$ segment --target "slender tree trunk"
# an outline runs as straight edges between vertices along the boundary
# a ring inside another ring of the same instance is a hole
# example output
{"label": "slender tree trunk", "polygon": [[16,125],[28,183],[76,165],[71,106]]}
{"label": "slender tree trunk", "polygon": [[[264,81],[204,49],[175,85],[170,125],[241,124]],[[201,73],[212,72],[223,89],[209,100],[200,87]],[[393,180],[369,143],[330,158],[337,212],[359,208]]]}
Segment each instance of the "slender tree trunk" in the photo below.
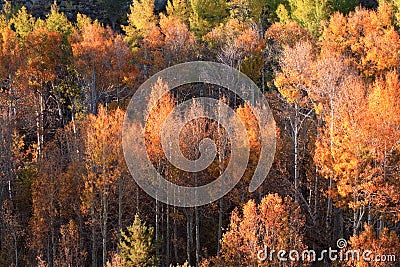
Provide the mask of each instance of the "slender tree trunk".
{"label": "slender tree trunk", "polygon": [[92,266],[97,266],[97,256],[96,241],[95,222],[94,205],[93,201],[92,203],[91,210],[92,228],[92,235],[91,239],[92,243]]}
{"label": "slender tree trunk", "polygon": [[18,267],[18,250],[17,239],[15,231],[15,228],[13,232],[14,245],[15,261],[15,267]]}
{"label": "slender tree trunk", "polygon": [[[82,217],[80,213],[78,213],[79,232],[79,250],[80,252],[83,251],[84,248],[82,235],[83,231],[83,224]],[[78,266],[83,266],[83,258],[82,253],[79,253],[78,256]]]}
{"label": "slender tree trunk", "polygon": [[217,251],[217,255],[219,254],[221,247],[220,240],[221,242],[222,236],[222,230],[223,212],[223,199],[222,197],[219,201],[218,224],[218,230]]}
{"label": "slender tree trunk", "polygon": [[103,201],[103,223],[102,245],[102,265],[104,266],[106,265],[107,249],[107,222],[108,216],[107,201],[107,197],[105,191],[104,191],[102,195]]}
{"label": "slender tree trunk", "polygon": [[118,183],[118,234],[117,232],[118,239],[118,243],[119,243],[121,238],[122,222],[122,193],[123,195],[122,182],[123,177],[122,174],[119,178]]}
{"label": "slender tree trunk", "polygon": [[196,206],[195,209],[195,225],[196,243],[196,264],[195,266],[197,267],[200,262],[200,252],[201,248],[200,243],[200,220],[199,207]]}
{"label": "slender tree trunk", "polygon": [[[175,260],[177,263],[179,259],[178,256],[178,247],[177,243],[178,239],[177,234],[177,225],[175,215],[174,217],[173,227],[174,243],[174,254]],[[176,214],[176,208],[174,205],[174,214]]]}
{"label": "slender tree trunk", "polygon": [[43,94],[40,89],[38,92],[39,107],[36,110],[36,116],[37,144],[37,159],[42,158],[42,150],[44,138],[43,137],[43,121],[44,103]]}
{"label": "slender tree trunk", "polygon": [[169,266],[170,264],[170,234],[169,227],[170,229],[169,216],[169,205],[166,205],[166,266]]}
{"label": "slender tree trunk", "polygon": [[93,68],[92,75],[92,81],[90,85],[90,106],[90,111],[91,113],[96,115],[97,114],[98,102],[99,102],[98,97],[98,93],[96,87],[96,75],[94,70]]}
{"label": "slender tree trunk", "polygon": [[298,116],[299,116],[298,112],[298,108],[297,103],[295,108],[296,110],[294,126],[294,182],[295,196],[295,200],[298,201],[298,157],[298,134],[299,120]]}
{"label": "slender tree trunk", "polygon": [[[330,152],[332,156],[333,154],[333,147],[334,143],[333,136],[334,124],[334,120],[333,122],[334,116],[333,97],[332,95],[330,99],[331,113],[330,132]],[[330,225],[332,209],[332,198],[329,193],[327,205],[326,224],[326,228],[328,231]],[[333,185],[333,177],[329,177],[329,186],[328,188],[330,193],[332,191]]]}
{"label": "slender tree trunk", "polygon": [[51,198],[50,207],[51,208],[50,215],[50,223],[51,235],[51,239],[52,253],[50,261],[50,266],[54,266],[54,260],[56,256],[56,244],[55,235],[54,216],[53,212],[54,208],[54,194],[53,196],[54,190],[54,185],[50,185],[51,187],[52,192],[49,194],[51,194]]}
{"label": "slender tree trunk", "polygon": [[190,247],[191,236],[190,232],[191,232],[190,220],[190,216],[188,213],[187,218],[187,224],[186,231],[187,229],[186,236],[187,242],[186,246],[187,260],[190,265],[191,259],[190,255],[191,245]]}
{"label": "slender tree trunk", "polygon": [[[155,203],[155,240],[157,244],[159,241],[159,208],[158,201],[156,198]],[[157,246],[157,252],[156,250],[157,257],[159,254],[159,249]]]}

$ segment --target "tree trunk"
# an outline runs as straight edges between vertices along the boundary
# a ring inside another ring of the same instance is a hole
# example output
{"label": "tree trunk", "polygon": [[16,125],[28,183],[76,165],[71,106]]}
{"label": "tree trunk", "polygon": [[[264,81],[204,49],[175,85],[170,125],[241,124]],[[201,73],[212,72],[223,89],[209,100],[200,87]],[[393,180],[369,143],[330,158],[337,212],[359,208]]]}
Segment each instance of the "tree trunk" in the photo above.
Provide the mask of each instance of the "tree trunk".
{"label": "tree trunk", "polygon": [[217,248],[217,254],[218,256],[221,248],[220,240],[221,242],[222,236],[222,230],[223,212],[223,199],[222,197],[219,201],[218,224],[218,238],[217,243],[218,241]]}
{"label": "tree trunk", "polygon": [[97,266],[97,256],[96,241],[95,222],[94,205],[93,201],[92,203],[91,210],[92,228],[92,235],[91,239],[92,243],[92,266]]}
{"label": "tree trunk", "polygon": [[122,199],[123,189],[122,182],[123,176],[122,174],[119,178],[118,183],[118,234],[117,232],[118,244],[119,244],[121,238],[122,222]]}
{"label": "tree trunk", "polygon": [[169,266],[170,264],[170,240],[169,223],[169,205],[167,205],[166,208],[166,266]]}
{"label": "tree trunk", "polygon": [[191,259],[190,254],[191,254],[190,252],[191,248],[190,244],[191,238],[191,231],[190,227],[191,229],[190,220],[190,216],[188,213],[187,218],[187,228],[186,226],[187,230],[186,234],[187,244],[186,245],[187,260],[190,265]]}
{"label": "tree trunk", "polygon": [[295,201],[298,201],[298,155],[298,144],[299,124],[299,108],[297,102],[295,105],[295,117],[293,133],[294,141],[294,181],[295,197]]}
{"label": "tree trunk", "polygon": [[[175,260],[177,263],[179,259],[178,256],[178,247],[177,243],[178,239],[177,234],[177,225],[175,215],[174,217],[173,227],[174,243],[174,254]],[[176,214],[176,208],[174,205],[174,214]]]}
{"label": "tree trunk", "polygon": [[[334,120],[333,122],[334,116],[333,97],[332,95],[330,99],[331,113],[330,133],[330,150],[331,156],[333,153],[333,146],[334,142],[333,138]],[[331,219],[332,207],[332,198],[329,193],[327,205],[326,224],[326,230],[328,231]],[[330,193],[333,187],[333,177],[329,177],[329,188],[328,186],[329,191]]]}
{"label": "tree trunk", "polygon": [[199,207],[196,206],[195,209],[195,225],[196,243],[196,262],[195,266],[197,267],[200,262],[200,249],[201,251],[200,242],[200,220]]}
{"label": "tree trunk", "polygon": [[107,201],[107,197],[105,191],[104,191],[102,195],[103,201],[103,221],[102,245],[102,265],[104,266],[106,265],[107,249],[107,222],[108,216]]}

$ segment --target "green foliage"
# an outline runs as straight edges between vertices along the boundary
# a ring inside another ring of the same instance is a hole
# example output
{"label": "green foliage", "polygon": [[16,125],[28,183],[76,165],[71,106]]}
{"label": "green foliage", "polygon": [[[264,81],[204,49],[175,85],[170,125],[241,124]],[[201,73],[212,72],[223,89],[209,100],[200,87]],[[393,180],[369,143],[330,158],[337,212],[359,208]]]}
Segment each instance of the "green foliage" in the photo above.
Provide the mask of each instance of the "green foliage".
{"label": "green foliage", "polygon": [[12,10],[10,2],[6,0],[3,4],[2,9],[0,15],[0,29],[2,29],[8,26],[9,23],[12,15]]}
{"label": "green foliage", "polygon": [[288,11],[284,5],[282,4],[281,4],[277,7],[276,14],[278,18],[280,23],[285,24],[289,22],[290,20],[290,15]]}
{"label": "green foliage", "polygon": [[[78,30],[82,30],[85,26],[86,25],[88,25],[92,23],[92,19],[87,16],[83,14],[78,13],[77,16],[77,21],[76,26]],[[96,23],[98,22],[96,21],[95,21]]]}
{"label": "green foliage", "polygon": [[383,4],[389,4],[392,8],[393,13],[394,25],[399,32],[400,26],[400,0],[379,0],[379,6],[381,6]]}
{"label": "green foliage", "polygon": [[292,19],[299,23],[301,26],[306,28],[312,32],[317,35],[320,24],[322,20],[328,20],[331,10],[328,0],[289,0],[289,4],[291,12]]}
{"label": "green foliage", "polygon": [[29,34],[33,32],[35,25],[35,20],[32,15],[28,13],[25,7],[23,6],[22,8],[18,10],[17,14],[12,16],[11,20],[12,26],[17,34],[21,39],[25,39]]}
{"label": "green foliage", "polygon": [[121,256],[125,264],[124,266],[130,267],[131,266],[139,266],[143,267],[150,266],[156,266],[158,261],[155,255],[156,246],[153,240],[153,234],[154,230],[152,226],[148,226],[143,222],[142,222],[136,213],[133,224],[127,228],[126,232],[121,231],[121,240],[119,244]]}
{"label": "green foliage", "polygon": [[[333,11],[338,11],[342,13],[343,14],[347,14],[352,11],[354,11],[356,7],[360,5],[360,0],[331,0],[330,3],[331,6]],[[393,1],[397,1],[399,0],[395,0]]]}
{"label": "green foliage", "polygon": [[360,4],[360,0],[337,0],[339,1],[331,0],[288,0],[289,4],[290,5],[286,6],[285,5],[286,11],[280,6],[276,12],[282,23],[283,22],[287,21],[286,17],[286,13],[289,13],[291,18],[298,23],[303,27],[307,29],[314,34],[318,35],[319,33],[321,22],[329,19],[330,15],[337,11],[341,12],[343,14],[347,14],[351,11],[354,11],[355,7]]}
{"label": "green foliage", "polygon": [[61,33],[64,39],[67,39],[68,37],[72,32],[72,25],[68,20],[64,13],[59,13],[59,9],[56,5],[52,5],[50,13],[46,17],[46,28],[50,31],[55,31]]}
{"label": "green foliage", "polygon": [[134,0],[130,8],[130,13],[128,16],[128,25],[122,27],[126,35],[125,39],[132,48],[138,45],[138,41],[147,35],[153,26],[155,26],[156,18],[154,14],[154,0]]}
{"label": "green foliage", "polygon": [[170,0],[169,0],[166,8],[168,16],[173,16],[177,17],[180,21],[185,23],[188,24],[189,20],[189,11],[188,7],[187,2],[186,0],[174,0],[173,2]]}
{"label": "green foliage", "polygon": [[257,24],[263,32],[268,28],[268,26],[278,21],[279,17],[278,15],[279,11],[278,10],[282,5],[287,6],[289,5],[287,0],[272,0],[268,1],[262,0],[234,0],[230,3],[231,13],[231,17],[238,19],[243,22],[249,21]]}
{"label": "green foliage", "polygon": [[190,29],[199,37],[203,36],[224,21],[228,15],[227,8],[227,4],[225,0],[191,0],[190,3],[191,12],[189,20],[190,24]]}

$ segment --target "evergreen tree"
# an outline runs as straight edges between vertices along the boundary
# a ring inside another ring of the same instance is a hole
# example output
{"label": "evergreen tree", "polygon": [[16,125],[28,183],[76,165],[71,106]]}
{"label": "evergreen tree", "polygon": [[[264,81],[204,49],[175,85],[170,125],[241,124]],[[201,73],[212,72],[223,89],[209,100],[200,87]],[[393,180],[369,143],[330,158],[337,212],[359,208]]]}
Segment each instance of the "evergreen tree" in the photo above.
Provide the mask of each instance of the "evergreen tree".
{"label": "evergreen tree", "polygon": [[153,266],[157,265],[158,260],[155,254],[156,246],[153,240],[153,236],[154,228],[145,224],[145,223],[141,221],[138,215],[136,214],[133,224],[127,228],[126,232],[122,231],[121,234],[121,240],[119,244],[121,256],[124,262],[126,267],[135,266],[139,267]]}

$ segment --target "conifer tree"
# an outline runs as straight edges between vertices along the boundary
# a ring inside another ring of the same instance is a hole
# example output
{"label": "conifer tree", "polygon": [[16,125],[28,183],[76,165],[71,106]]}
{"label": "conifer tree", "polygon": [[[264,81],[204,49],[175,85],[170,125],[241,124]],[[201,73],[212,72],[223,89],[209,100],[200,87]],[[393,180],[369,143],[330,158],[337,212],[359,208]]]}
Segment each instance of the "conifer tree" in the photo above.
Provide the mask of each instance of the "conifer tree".
{"label": "conifer tree", "polygon": [[158,261],[155,255],[156,246],[153,240],[153,235],[154,229],[152,226],[148,226],[143,222],[136,213],[133,224],[127,228],[127,230],[121,232],[121,240],[119,244],[120,252],[122,258],[125,264],[124,266],[130,267],[131,266],[139,266],[143,267],[150,266],[156,266]]}

